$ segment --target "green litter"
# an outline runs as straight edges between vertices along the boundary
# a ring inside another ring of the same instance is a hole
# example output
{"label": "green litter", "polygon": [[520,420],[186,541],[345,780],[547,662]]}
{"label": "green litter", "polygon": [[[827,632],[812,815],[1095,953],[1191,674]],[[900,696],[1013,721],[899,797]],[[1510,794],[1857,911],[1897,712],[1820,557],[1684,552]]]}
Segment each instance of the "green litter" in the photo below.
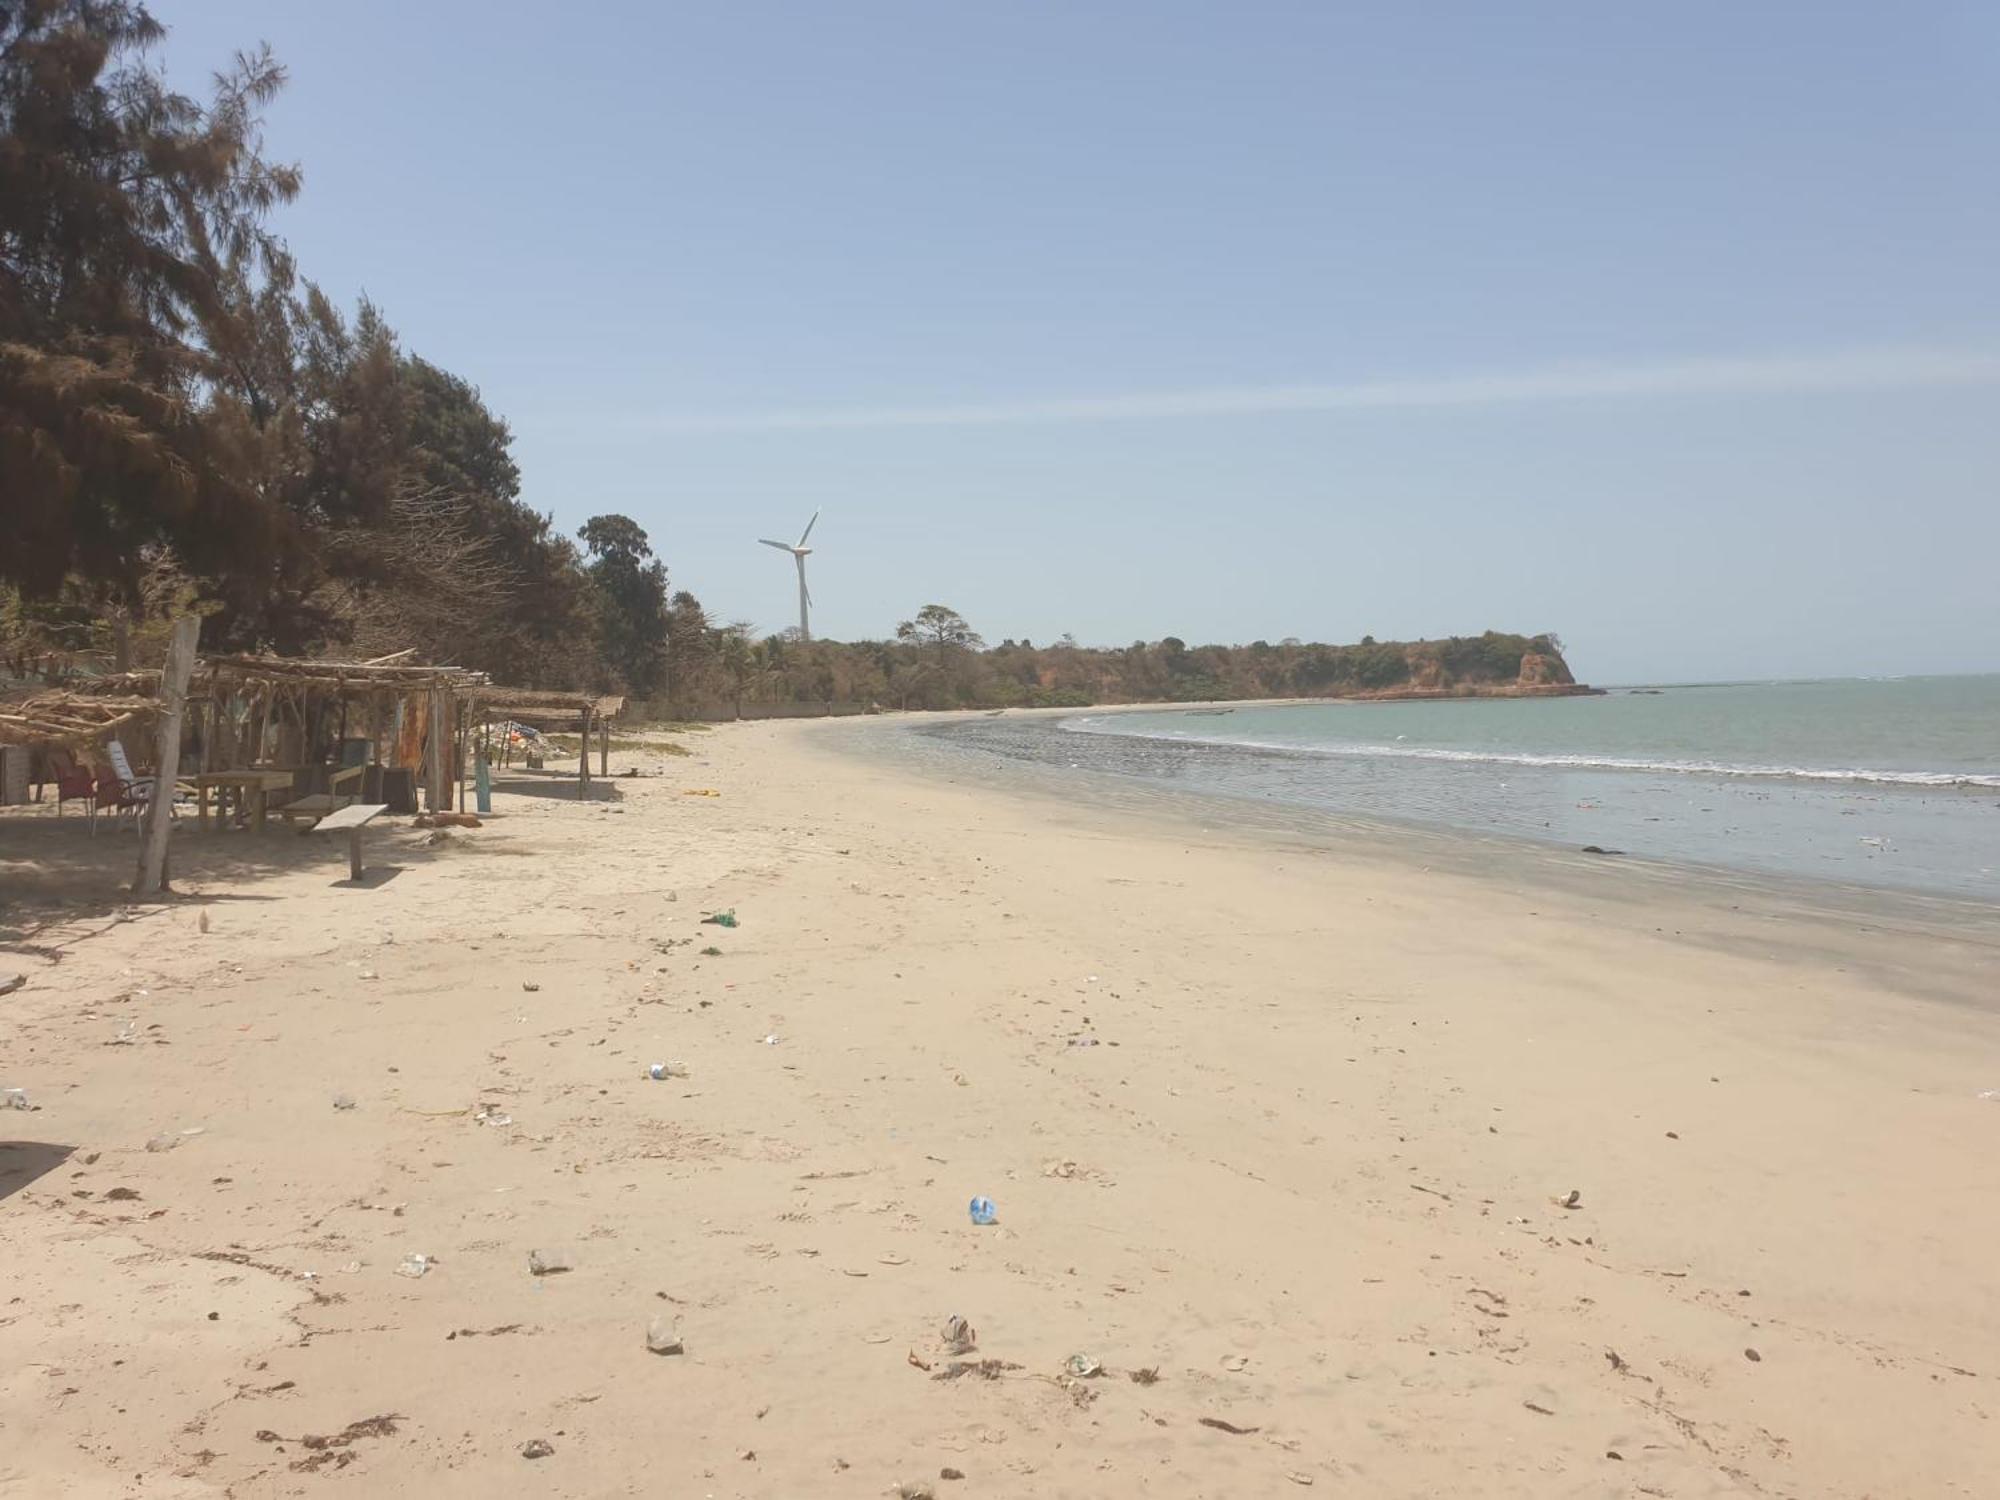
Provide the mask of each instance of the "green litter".
{"label": "green litter", "polygon": [[736,928],[739,924],[733,909],[712,914],[702,919],[704,925],[716,925],[727,928]]}

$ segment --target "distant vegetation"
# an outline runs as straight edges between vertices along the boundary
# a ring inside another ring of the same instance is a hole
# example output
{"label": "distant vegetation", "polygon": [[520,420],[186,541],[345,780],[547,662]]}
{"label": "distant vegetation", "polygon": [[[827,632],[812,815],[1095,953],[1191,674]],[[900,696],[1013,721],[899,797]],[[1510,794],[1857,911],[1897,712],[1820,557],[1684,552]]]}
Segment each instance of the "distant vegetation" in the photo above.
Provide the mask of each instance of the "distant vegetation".
{"label": "distant vegetation", "polygon": [[525,498],[508,428],[471,382],[403,347],[382,310],[367,302],[345,314],[311,282],[265,219],[302,189],[300,168],[264,159],[261,114],[283,87],[284,69],[264,50],[240,55],[203,102],[171,92],[153,56],[162,31],[143,5],[121,0],[39,0],[0,8],[0,678],[46,679],[158,661],[167,615],[200,611],[204,648],[370,657],[409,646],[511,683],[624,691],[674,715],[723,714],[758,703],[940,708],[1545,687],[1570,681],[1553,638],[1496,634],[1417,644],[1189,646],[1174,638],[1112,650],[1006,640],[989,649],[953,609],[926,604],[888,640],[850,644],[754,636],[748,626],[712,620],[692,592],[674,592],[648,533],[620,514],[593,515],[571,540]]}
{"label": "distant vegetation", "polygon": [[[1362,695],[1453,695],[1504,692],[1557,692],[1574,686],[1556,637],[1497,633],[1431,642],[1363,642],[1345,647],[1299,642],[1190,646],[1174,637],[1117,648],[1086,648],[1067,637],[1046,646],[1008,639],[989,647],[955,610],[927,604],[887,642],[836,643],[779,636],[757,641],[714,627],[670,637],[669,711],[711,713],[766,703],[856,703],[895,708],[1065,707],[1103,703]],[[694,602],[678,595],[693,625]]]}

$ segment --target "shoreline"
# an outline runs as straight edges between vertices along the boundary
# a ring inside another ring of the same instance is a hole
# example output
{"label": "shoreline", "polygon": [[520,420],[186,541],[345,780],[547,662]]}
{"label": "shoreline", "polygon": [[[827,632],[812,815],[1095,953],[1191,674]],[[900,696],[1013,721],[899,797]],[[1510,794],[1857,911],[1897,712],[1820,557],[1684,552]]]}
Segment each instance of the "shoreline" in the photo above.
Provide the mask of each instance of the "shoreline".
{"label": "shoreline", "polygon": [[[1081,786],[1110,778],[1224,799],[1260,819],[1283,807],[1300,826],[1345,819],[1508,839],[1611,859],[1643,859],[1698,869],[1941,897],[2000,909],[1988,822],[2000,805],[2000,779],[1987,770],[1929,771],[1910,761],[1774,761],[1675,759],[1618,733],[1615,720],[1598,736],[1569,713],[1570,731],[1555,736],[1523,727],[1540,721],[1515,715],[1498,741],[1478,729],[1478,714],[1452,716],[1441,740],[1429,741],[1425,709],[1397,711],[1377,729],[1325,712],[1292,722],[1270,711],[1239,719],[1175,711],[1156,733],[1151,709],[1116,712],[1080,711],[1051,715],[919,721],[908,726],[913,738],[977,755],[989,764],[1032,763],[1079,773]],[[1559,750],[1578,738],[1619,747],[1608,751]]]}
{"label": "shoreline", "polygon": [[[1748,952],[1774,924],[1809,924],[1812,944],[1858,964],[1880,959],[1870,944],[1880,931],[1947,943],[1945,950],[1904,966],[1892,978],[1941,1000],[2000,1011],[2000,903],[1939,891],[1785,874],[1622,851],[1614,856],[1590,854],[1573,845],[1443,823],[1287,804],[1277,809],[1248,799],[1181,788],[1166,790],[1113,774],[1093,772],[1086,785],[1038,766],[980,754],[979,765],[993,772],[994,796],[1027,798],[1054,815],[1100,813],[1158,833],[1172,831],[1243,849],[1296,851],[1401,873],[1438,873],[1549,893],[1550,898],[1607,903],[1632,911],[1649,903],[1671,903],[1680,921],[1675,933],[1691,940]],[[963,784],[949,761],[915,759],[889,745],[840,751],[875,767]],[[829,736],[851,737],[921,728],[902,720],[789,721],[799,727],[826,722]],[[938,713],[930,721],[948,723],[957,716]]]}
{"label": "shoreline", "polygon": [[[1363,1493],[1382,1496],[1608,1494],[1975,1495],[1996,1462],[2000,1175],[1993,1156],[1996,942],[1983,926],[1745,902],[1695,881],[1435,837],[1319,839],[1030,794],[1013,778],[925,773],[865,747],[845,720],[742,724],[680,739],[690,758],[618,750],[596,800],[578,805],[528,775],[504,780],[488,825],[440,840],[397,826],[370,860],[395,876],[352,890],[316,841],[215,835],[175,845],[183,897],[99,922],[75,904],[15,949],[6,1073],[39,1107],[0,1115],[0,1237],[19,1299],[0,1326],[0,1489],[194,1500],[317,1493],[338,1460],[368,1495],[449,1500],[518,1490],[578,1500],[656,1487],[722,1496],[870,1496],[924,1482],[942,1495]],[[989,1371],[954,1380],[940,1325],[965,1317]],[[656,1314],[673,1321],[685,1353],[649,1355],[642,1336]],[[566,1249],[573,1271],[533,1276],[529,1250]],[[996,1200],[998,1225],[967,1222],[971,1194]],[[685,1061],[688,1077],[648,1081],[657,1059]]]}

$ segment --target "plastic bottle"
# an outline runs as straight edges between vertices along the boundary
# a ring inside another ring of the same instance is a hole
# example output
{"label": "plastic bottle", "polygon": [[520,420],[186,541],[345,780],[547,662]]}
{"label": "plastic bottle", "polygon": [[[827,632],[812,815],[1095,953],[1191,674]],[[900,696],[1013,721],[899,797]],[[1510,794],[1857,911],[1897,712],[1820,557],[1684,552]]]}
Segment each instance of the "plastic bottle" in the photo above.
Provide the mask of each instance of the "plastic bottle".
{"label": "plastic bottle", "polygon": [[970,1200],[969,1209],[970,1220],[973,1224],[982,1226],[993,1225],[998,1222],[997,1208],[991,1199],[983,1196],[975,1196]]}

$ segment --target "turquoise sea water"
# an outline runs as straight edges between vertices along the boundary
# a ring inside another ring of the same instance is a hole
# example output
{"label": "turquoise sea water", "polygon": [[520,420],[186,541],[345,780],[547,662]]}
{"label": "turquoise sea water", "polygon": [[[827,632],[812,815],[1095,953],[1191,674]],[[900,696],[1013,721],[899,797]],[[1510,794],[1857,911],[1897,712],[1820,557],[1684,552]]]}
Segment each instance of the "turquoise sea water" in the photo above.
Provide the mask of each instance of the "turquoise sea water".
{"label": "turquoise sea water", "polygon": [[1418,821],[1675,860],[2000,899],[2000,675],[1616,689],[1602,697],[1317,704],[1280,708],[1079,714],[1057,721],[985,720],[945,732],[970,744],[1071,769],[1176,783],[1190,790],[1400,821]]}

